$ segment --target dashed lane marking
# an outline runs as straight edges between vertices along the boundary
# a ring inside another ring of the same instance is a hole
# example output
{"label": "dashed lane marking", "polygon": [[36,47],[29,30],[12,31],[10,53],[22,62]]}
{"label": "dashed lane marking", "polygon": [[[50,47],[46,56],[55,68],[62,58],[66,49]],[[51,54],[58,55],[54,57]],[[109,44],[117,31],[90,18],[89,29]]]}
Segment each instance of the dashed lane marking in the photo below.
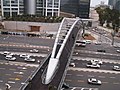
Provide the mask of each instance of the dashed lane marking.
{"label": "dashed lane marking", "polygon": [[103,84],[107,84],[109,82],[102,82]]}
{"label": "dashed lane marking", "polygon": [[[29,64],[21,62],[14,62],[8,61],[10,62],[5,62],[3,63],[2,61],[2,64],[9,65],[21,66],[22,67],[22,66],[29,67],[38,67],[40,65],[38,64]],[[0,68],[1,69],[5,70],[4,69],[6,68]],[[25,69],[27,68],[22,68],[24,69]],[[0,63],[1,65],[1,61]]]}
{"label": "dashed lane marking", "polygon": [[120,85],[120,83],[116,82],[114,83],[112,83],[118,85],[119,83]]}
{"label": "dashed lane marking", "polygon": [[28,47],[32,48],[30,47],[35,48],[40,48],[49,49],[51,47],[45,46],[41,46],[29,45],[22,45],[10,44],[0,44],[0,46],[11,46],[22,47],[26,47],[24,48]]}
{"label": "dashed lane marking", "polygon": [[82,80],[78,80],[78,82],[82,82],[82,83],[86,81]]}
{"label": "dashed lane marking", "polygon": [[107,70],[94,69],[82,68],[73,68],[69,67],[68,70],[70,70],[77,71],[75,70],[79,71],[92,72],[105,73],[107,73],[110,74],[108,73],[113,74],[120,74],[120,72]]}
{"label": "dashed lane marking", "polygon": [[[72,59],[73,59],[76,60],[74,59],[85,61],[95,60],[93,59],[102,60],[99,58],[93,58],[83,57],[73,56]],[[114,60],[106,59],[102,59],[103,62],[108,63],[120,64],[120,60]]]}
{"label": "dashed lane marking", "polygon": [[76,51],[79,52],[87,53],[94,54],[99,54],[104,55],[102,54],[106,55],[109,55],[120,56],[120,54],[115,54],[107,53],[99,52],[91,51],[79,50],[75,50],[76,53]]}
{"label": "dashed lane marking", "polygon": [[67,79],[65,81],[71,82],[73,80]]}

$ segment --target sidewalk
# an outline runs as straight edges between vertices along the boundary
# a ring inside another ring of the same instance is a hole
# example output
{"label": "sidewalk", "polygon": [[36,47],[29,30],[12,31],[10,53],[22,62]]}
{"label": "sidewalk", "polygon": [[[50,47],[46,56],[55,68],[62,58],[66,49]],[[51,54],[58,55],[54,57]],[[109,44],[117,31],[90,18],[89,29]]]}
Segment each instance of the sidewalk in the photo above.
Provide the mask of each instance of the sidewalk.
{"label": "sidewalk", "polygon": [[110,33],[114,30],[113,29],[109,29],[101,26],[97,26],[97,28],[102,29]]}

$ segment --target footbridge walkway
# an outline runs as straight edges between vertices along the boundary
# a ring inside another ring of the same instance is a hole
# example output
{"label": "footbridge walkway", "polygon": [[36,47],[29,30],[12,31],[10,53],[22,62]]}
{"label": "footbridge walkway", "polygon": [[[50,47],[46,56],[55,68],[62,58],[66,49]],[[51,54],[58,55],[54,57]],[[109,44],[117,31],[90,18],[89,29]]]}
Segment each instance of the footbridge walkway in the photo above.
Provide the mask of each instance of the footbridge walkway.
{"label": "footbridge walkway", "polygon": [[63,84],[67,69],[68,66],[71,58],[72,53],[75,46],[75,42],[79,32],[81,32],[83,29],[83,23],[81,19],[75,18],[64,18],[61,23],[55,40],[52,52],[46,59],[44,63],[38,67],[35,73],[30,77],[28,79],[24,85],[19,89],[22,90],[60,90]]}

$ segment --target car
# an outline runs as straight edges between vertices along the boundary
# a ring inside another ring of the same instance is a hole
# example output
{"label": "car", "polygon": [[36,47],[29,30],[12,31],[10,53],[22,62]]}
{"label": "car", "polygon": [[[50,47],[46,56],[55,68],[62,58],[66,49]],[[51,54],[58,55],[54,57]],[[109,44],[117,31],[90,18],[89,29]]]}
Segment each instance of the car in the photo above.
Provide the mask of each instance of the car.
{"label": "car", "polygon": [[71,67],[75,67],[75,63],[70,63],[69,66]]}
{"label": "car", "polygon": [[120,50],[116,50],[116,52],[120,53]]}
{"label": "car", "polygon": [[35,59],[33,58],[29,58],[31,57],[23,59],[27,62],[35,62]]}
{"label": "car", "polygon": [[101,42],[95,42],[95,45],[101,45]]}
{"label": "car", "polygon": [[15,61],[16,59],[17,58],[10,55],[6,55],[5,59],[12,61]]}
{"label": "car", "polygon": [[88,81],[89,84],[100,85],[103,83],[101,81],[94,78],[89,78]]}
{"label": "car", "polygon": [[70,87],[68,84],[64,83],[63,82],[62,88],[67,89],[71,88]]}
{"label": "car", "polygon": [[88,63],[86,66],[86,67],[91,68],[100,68],[100,65],[96,63]]}
{"label": "car", "polygon": [[40,51],[36,49],[32,49],[32,50],[29,51],[33,53],[38,53]]}
{"label": "car", "polygon": [[118,71],[120,71],[120,67],[118,66],[113,66],[113,70]]}
{"label": "car", "polygon": [[90,61],[92,63],[96,63],[100,65],[102,65],[104,63],[100,60],[94,59]]}
{"label": "car", "polygon": [[25,58],[29,58],[30,56],[31,55],[24,54],[20,54],[20,57]]}
{"label": "car", "polygon": [[7,55],[12,54],[10,52],[6,51],[3,52],[4,55]]}
{"label": "car", "polygon": [[104,52],[105,54],[106,51],[102,49],[98,49],[97,52]]}
{"label": "car", "polygon": [[91,44],[91,40],[85,40],[86,42],[86,44]]}

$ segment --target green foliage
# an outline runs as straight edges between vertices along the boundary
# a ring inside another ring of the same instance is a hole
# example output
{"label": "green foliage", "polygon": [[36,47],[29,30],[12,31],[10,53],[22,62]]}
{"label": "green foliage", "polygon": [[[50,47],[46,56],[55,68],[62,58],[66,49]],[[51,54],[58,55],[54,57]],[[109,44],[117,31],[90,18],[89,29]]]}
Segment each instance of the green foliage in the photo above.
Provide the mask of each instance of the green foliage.
{"label": "green foliage", "polygon": [[11,21],[25,21],[34,22],[38,22],[51,23],[57,23],[62,21],[63,17],[54,17],[56,16],[52,17],[48,17],[36,15],[17,15],[19,16],[11,17],[6,17],[6,19],[4,20]]}
{"label": "green foliage", "polygon": [[120,25],[120,12],[119,11],[115,9],[105,8],[104,9],[99,7],[97,8],[96,9],[97,13],[99,14],[99,21],[101,26],[103,26],[103,25],[106,21],[107,25],[106,26],[110,28],[110,23],[112,23],[112,28],[117,27],[119,27]]}

